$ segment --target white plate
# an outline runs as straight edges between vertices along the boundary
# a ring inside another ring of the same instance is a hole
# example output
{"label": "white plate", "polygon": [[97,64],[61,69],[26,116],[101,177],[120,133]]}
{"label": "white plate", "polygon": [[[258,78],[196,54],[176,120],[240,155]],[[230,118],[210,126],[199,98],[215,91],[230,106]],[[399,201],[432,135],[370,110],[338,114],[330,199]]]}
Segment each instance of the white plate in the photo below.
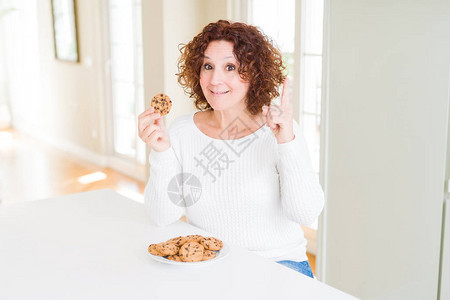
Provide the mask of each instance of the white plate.
{"label": "white plate", "polygon": [[230,250],[230,249],[227,245],[223,244],[223,248],[219,251],[215,251],[216,253],[216,257],[212,259],[204,261],[194,262],[185,262],[173,261],[161,256],[157,256],[149,253],[151,257],[157,261],[164,263],[175,265],[200,265],[212,263],[222,259],[227,255],[229,254]]}

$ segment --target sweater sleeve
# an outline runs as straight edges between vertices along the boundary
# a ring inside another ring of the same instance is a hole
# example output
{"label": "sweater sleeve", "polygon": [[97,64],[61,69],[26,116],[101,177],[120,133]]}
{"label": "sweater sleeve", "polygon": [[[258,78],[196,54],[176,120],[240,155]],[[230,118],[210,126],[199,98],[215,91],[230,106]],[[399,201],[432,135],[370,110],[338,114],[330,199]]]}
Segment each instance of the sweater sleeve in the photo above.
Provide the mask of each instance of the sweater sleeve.
{"label": "sweater sleeve", "polygon": [[294,120],[294,131],[295,137],[293,141],[286,143],[277,145],[278,149],[278,156],[277,167],[280,178],[280,189],[282,209],[284,214],[291,220],[302,225],[308,226],[312,224],[316,218],[320,215],[324,205],[324,194],[317,177],[313,170],[306,141],[297,123]]}
{"label": "sweater sleeve", "polygon": [[144,192],[145,202],[147,206],[150,216],[156,225],[161,226],[166,226],[180,219],[185,214],[185,209],[172,202],[168,194],[168,186],[170,181],[178,174],[182,173],[182,168],[177,157],[173,145],[170,148],[162,152],[152,151],[149,156],[150,170],[150,176]]}

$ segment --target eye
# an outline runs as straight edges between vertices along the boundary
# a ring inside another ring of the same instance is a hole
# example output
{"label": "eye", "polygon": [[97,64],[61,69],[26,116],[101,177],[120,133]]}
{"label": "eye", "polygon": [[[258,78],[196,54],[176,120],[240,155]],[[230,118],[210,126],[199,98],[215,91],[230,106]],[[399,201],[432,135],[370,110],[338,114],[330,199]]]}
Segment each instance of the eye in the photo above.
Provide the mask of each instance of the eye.
{"label": "eye", "polygon": [[204,69],[207,70],[212,70],[212,66],[209,64],[205,63],[203,66]]}
{"label": "eye", "polygon": [[232,71],[236,69],[236,67],[235,66],[230,64],[231,65],[227,65],[226,68],[227,71]]}

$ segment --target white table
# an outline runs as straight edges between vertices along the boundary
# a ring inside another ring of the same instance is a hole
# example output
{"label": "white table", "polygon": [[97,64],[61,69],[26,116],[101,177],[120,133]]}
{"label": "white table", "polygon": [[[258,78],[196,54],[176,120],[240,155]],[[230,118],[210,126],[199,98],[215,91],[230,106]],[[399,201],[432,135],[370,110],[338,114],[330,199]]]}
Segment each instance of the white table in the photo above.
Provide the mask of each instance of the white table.
{"label": "white table", "polygon": [[101,190],[48,199],[0,205],[0,300],[25,299],[173,299],[200,299],[205,297],[219,299],[357,299],[342,292],[278,264],[265,259],[235,245],[230,245],[231,252],[222,260],[201,266],[180,266],[166,264],[153,260],[146,250],[150,243],[162,241],[174,236],[192,234],[210,235],[195,227],[180,221],[163,228],[155,226],[149,218],[144,205],[124,197],[111,190]]}

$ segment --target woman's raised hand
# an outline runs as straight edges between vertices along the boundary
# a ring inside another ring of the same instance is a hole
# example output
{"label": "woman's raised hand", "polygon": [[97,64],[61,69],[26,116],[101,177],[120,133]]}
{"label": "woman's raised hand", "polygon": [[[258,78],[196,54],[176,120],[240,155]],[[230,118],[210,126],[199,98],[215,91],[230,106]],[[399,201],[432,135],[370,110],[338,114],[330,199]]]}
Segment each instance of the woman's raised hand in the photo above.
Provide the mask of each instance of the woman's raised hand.
{"label": "woman's raised hand", "polygon": [[141,113],[138,118],[138,125],[139,137],[155,151],[160,152],[167,150],[171,146],[169,138],[167,134],[163,119],[161,115],[155,111],[153,107],[150,108]]}
{"label": "woman's raised hand", "polygon": [[272,131],[276,138],[278,144],[286,143],[292,141],[295,137],[293,130],[293,114],[292,107],[290,102],[289,93],[289,80],[286,78],[284,82],[283,87],[280,105],[263,106],[262,110],[264,115],[267,121],[266,125],[271,128]]}

